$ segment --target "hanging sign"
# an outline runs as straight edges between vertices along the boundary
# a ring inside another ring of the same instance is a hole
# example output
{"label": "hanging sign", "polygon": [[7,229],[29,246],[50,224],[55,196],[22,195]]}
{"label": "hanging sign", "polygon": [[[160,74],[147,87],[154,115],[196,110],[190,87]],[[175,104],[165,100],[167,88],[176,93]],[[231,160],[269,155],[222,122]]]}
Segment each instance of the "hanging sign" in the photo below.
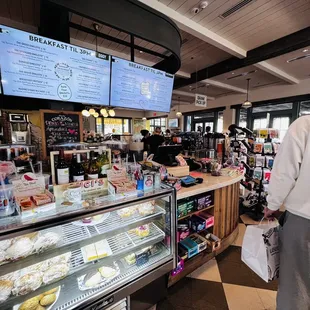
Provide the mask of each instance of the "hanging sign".
{"label": "hanging sign", "polygon": [[196,94],[195,95],[195,106],[202,107],[206,108],[207,106],[207,97],[206,95]]}

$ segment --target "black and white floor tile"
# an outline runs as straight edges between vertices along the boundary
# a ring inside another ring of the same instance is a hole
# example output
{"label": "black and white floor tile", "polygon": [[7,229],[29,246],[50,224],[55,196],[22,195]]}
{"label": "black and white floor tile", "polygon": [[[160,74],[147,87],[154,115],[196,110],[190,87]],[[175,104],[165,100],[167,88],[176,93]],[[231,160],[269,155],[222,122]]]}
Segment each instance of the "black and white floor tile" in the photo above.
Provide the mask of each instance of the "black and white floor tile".
{"label": "black and white floor tile", "polygon": [[262,280],[241,261],[241,247],[244,234],[248,224],[255,224],[250,219],[243,217],[239,224],[239,235],[232,246],[216,257],[202,266],[170,288],[168,292],[168,297],[157,305],[157,310],[250,310],[271,310],[276,309],[276,300],[277,282],[267,283]]}

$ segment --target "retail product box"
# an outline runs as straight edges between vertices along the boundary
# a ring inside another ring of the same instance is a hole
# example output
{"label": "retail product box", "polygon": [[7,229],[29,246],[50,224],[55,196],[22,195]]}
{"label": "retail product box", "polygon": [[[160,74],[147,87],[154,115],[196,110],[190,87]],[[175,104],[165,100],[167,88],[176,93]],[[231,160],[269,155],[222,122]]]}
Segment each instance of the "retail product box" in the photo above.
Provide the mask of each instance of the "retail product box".
{"label": "retail product box", "polygon": [[198,251],[199,253],[207,249],[207,240],[198,234],[192,234],[189,238],[196,243],[198,247]]}
{"label": "retail product box", "polygon": [[213,205],[214,203],[214,191],[211,191],[206,194],[200,195],[200,196],[196,198],[196,208],[198,211],[204,209]]}
{"label": "retail product box", "polygon": [[181,259],[186,260],[188,257],[188,253],[186,249],[179,244],[178,247],[178,254]]}
{"label": "retail product box", "polygon": [[194,215],[191,218],[190,216],[189,223],[190,229],[195,232],[198,232],[203,230],[206,229],[206,223],[205,219],[202,218],[198,216]]}
{"label": "retail product box", "polygon": [[108,184],[108,189],[109,193],[113,195],[118,194],[126,193],[131,192],[135,192],[136,190],[136,184],[130,180],[128,179],[122,179],[124,180],[114,181],[109,181]]}
{"label": "retail product box", "polygon": [[180,221],[178,222],[177,235],[177,242],[178,242],[185,239],[189,236],[190,232],[189,225],[188,221]]}
{"label": "retail product box", "polygon": [[185,198],[187,199],[182,199],[179,203],[178,201],[177,212],[178,218],[183,217],[187,215],[195,210],[195,201],[192,199],[191,199]]}
{"label": "retail product box", "polygon": [[190,258],[198,254],[198,252],[199,252],[197,243],[196,243],[189,238],[187,238],[183,240],[179,243],[187,252],[188,258]]}
{"label": "retail product box", "polygon": [[218,250],[221,246],[221,239],[220,239],[216,236],[213,234],[206,231],[204,232],[200,232],[199,235],[206,239],[208,246],[212,251],[213,252]]}
{"label": "retail product box", "polygon": [[12,181],[13,186],[13,190],[16,201],[17,206],[20,210],[22,217],[26,217],[33,216],[39,213],[47,212],[55,209],[55,202],[54,195],[45,189],[45,180],[44,176],[37,176],[32,173],[27,173],[22,175],[20,179]]}
{"label": "retail product box", "polygon": [[211,213],[210,215],[207,211],[204,211],[200,212],[198,216],[204,219],[206,224],[205,225],[206,228],[210,228],[210,227],[214,226],[214,217]]}

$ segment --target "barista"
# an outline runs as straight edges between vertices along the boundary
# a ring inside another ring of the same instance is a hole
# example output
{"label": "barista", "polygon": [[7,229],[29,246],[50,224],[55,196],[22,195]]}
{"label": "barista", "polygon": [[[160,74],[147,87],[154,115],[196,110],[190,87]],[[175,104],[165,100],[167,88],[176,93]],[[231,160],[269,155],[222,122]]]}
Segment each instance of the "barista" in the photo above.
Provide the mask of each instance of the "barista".
{"label": "barista", "polygon": [[150,154],[152,154],[156,155],[158,150],[158,147],[163,144],[165,139],[164,138],[162,134],[161,127],[156,127],[154,132],[152,136],[150,136],[147,140],[149,146],[150,152]]}

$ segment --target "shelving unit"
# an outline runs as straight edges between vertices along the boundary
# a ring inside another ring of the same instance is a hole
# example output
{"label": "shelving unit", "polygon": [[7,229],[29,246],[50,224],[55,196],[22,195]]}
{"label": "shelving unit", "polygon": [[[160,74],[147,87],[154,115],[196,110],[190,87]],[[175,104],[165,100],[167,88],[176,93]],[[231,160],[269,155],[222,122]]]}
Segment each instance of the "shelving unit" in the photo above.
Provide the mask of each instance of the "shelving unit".
{"label": "shelving unit", "polygon": [[210,206],[205,208],[197,211],[192,212],[182,217],[178,218],[178,221],[184,219],[193,215],[198,214],[203,211],[207,211],[206,210],[214,208],[214,205],[212,205]]}

